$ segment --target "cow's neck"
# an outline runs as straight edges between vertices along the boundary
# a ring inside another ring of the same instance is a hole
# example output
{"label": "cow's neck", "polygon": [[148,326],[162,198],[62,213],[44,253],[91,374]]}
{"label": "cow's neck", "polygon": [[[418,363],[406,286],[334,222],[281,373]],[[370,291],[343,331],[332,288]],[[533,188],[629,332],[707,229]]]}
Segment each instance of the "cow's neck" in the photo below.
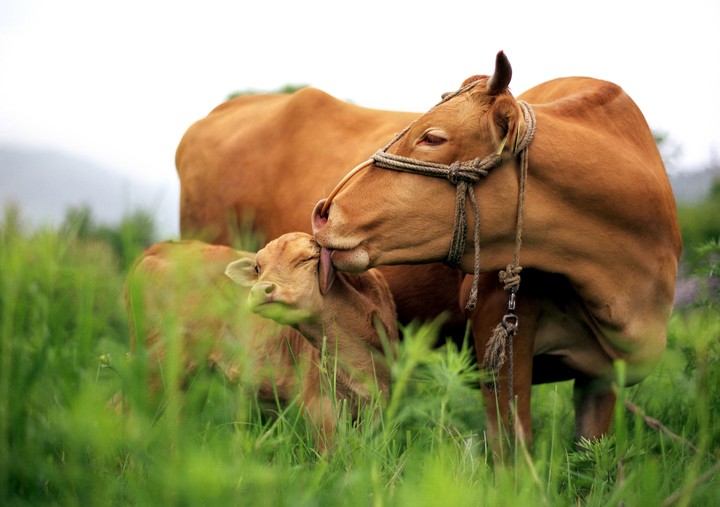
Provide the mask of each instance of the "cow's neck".
{"label": "cow's neck", "polygon": [[[623,330],[632,323],[636,325],[647,317],[648,322],[665,322],[656,315],[668,312],[671,304],[675,269],[677,262],[677,248],[660,227],[671,227],[672,202],[663,203],[664,193],[658,181],[666,177],[661,163],[631,164],[625,154],[639,151],[631,139],[601,137],[605,132],[592,125],[570,131],[551,108],[536,106],[538,130],[529,152],[530,160],[519,263],[524,267],[565,275],[582,299],[599,328]],[[513,259],[518,192],[518,163],[513,159],[497,169],[473,189],[480,206],[481,235],[480,262],[483,271],[497,271],[506,267]],[[461,262],[462,271],[473,273],[474,249],[469,243]],[[597,173],[604,170],[597,157],[602,157],[610,174]],[[632,193],[637,187],[643,190],[643,196]],[[564,139],[565,144],[558,146],[557,139]]]}

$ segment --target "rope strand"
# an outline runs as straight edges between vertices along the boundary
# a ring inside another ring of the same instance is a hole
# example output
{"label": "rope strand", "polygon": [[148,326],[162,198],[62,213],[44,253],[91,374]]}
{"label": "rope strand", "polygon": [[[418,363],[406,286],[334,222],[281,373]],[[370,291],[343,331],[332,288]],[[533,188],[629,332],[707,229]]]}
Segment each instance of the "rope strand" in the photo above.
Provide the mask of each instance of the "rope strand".
{"label": "rope strand", "polygon": [[[497,151],[485,157],[463,162],[456,162],[450,165],[419,160],[388,153],[387,150],[406,134],[413,127],[414,121],[391,140],[383,149],[376,152],[368,162],[374,162],[375,167],[447,179],[456,188],[455,213],[452,237],[446,263],[455,268],[461,263],[467,239],[467,220],[466,199],[470,200],[474,217],[473,245],[474,249],[474,263],[472,284],[465,309],[468,314],[476,310],[480,272],[480,219],[479,206],[472,186],[487,175],[489,171],[503,163],[502,152],[508,140],[504,138]],[[512,157],[519,156],[520,176],[516,222],[515,246],[512,263],[498,273],[500,281],[509,294],[508,312],[497,326],[486,346],[483,366],[491,372],[494,379],[498,378],[501,366],[508,362],[508,400],[509,418],[513,413],[514,396],[513,389],[513,339],[517,332],[519,323],[515,310],[515,295],[519,289],[522,268],[519,263],[519,256],[522,243],[523,218],[528,169],[528,147],[536,133],[536,121],[534,112],[530,105],[523,101],[518,101],[526,127],[522,138],[516,137],[512,151]],[[325,214],[332,199],[346,181],[368,164],[364,163],[357,167],[340,182],[323,206],[321,215]],[[473,82],[455,92],[444,95],[440,104],[472,88],[478,82]]]}
{"label": "rope strand", "polygon": [[[493,153],[485,157],[463,162],[456,162],[450,165],[414,159],[393,154],[386,151],[410,130],[411,124],[382,149],[376,152],[372,157],[376,167],[440,178],[446,178],[456,187],[455,220],[451,242],[446,262],[450,266],[457,267],[464,253],[467,236],[467,223],[466,198],[470,199],[475,221],[473,239],[475,252],[473,278],[470,295],[465,308],[469,314],[476,308],[480,269],[479,254],[480,247],[479,234],[479,207],[473,191],[473,184],[478,182],[488,174],[490,170],[500,165],[504,160],[500,152]],[[528,162],[527,149],[534,136],[536,129],[535,115],[530,105],[523,101],[518,101],[526,126],[524,135],[515,142],[516,148],[512,156],[520,156],[520,181],[514,259],[507,271],[512,273],[515,287],[519,286],[519,253],[521,245],[521,236],[523,221],[523,212]],[[472,83],[455,93],[444,97],[442,103],[471,87]]]}

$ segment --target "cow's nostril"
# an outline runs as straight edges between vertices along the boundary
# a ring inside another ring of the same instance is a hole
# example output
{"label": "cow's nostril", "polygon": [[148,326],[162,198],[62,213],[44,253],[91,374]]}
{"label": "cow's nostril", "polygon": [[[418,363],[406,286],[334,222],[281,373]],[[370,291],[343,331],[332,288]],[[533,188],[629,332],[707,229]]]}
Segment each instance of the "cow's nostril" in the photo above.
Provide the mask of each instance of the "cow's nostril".
{"label": "cow's nostril", "polygon": [[273,293],[275,289],[275,285],[273,284],[268,284],[264,289],[265,294],[269,294]]}
{"label": "cow's nostril", "polygon": [[327,209],[325,215],[322,214],[322,211],[326,203],[326,199],[322,199],[314,207],[311,220],[313,233],[315,233],[324,227],[328,219]]}

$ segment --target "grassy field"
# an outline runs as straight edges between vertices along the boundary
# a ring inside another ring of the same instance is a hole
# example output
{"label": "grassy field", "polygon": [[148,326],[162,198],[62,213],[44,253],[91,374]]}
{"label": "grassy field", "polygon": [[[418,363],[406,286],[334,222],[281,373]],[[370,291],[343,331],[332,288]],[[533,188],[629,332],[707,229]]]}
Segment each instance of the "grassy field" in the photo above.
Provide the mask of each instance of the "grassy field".
{"label": "grassy field", "polygon": [[[360,506],[565,505],[715,505],[720,497],[717,473],[720,466],[720,322],[718,308],[705,303],[673,315],[670,325],[668,349],[660,366],[641,385],[621,390],[612,434],[598,442],[574,444],[571,386],[567,383],[538,386],[533,391],[534,446],[529,452],[518,448],[510,466],[493,468],[483,435],[484,418],[471,351],[449,345],[434,349],[438,334],[432,323],[410,327],[393,370],[394,384],[391,398],[385,407],[368,407],[357,422],[342,422],[336,451],[328,456],[314,452],[312,434],[296,406],[286,407],[274,417],[265,416],[243,387],[225,384],[221,378],[202,379],[211,394],[202,405],[189,393],[184,401],[177,389],[179,367],[168,369],[166,381],[170,395],[162,415],[147,402],[144,361],[129,358],[129,334],[123,303],[123,283],[128,264],[141,249],[130,234],[122,235],[124,249],[113,248],[111,242],[85,236],[75,227],[24,232],[10,212],[0,225],[0,505],[189,505],[356,505]],[[119,399],[131,409],[125,414],[116,411]]]}

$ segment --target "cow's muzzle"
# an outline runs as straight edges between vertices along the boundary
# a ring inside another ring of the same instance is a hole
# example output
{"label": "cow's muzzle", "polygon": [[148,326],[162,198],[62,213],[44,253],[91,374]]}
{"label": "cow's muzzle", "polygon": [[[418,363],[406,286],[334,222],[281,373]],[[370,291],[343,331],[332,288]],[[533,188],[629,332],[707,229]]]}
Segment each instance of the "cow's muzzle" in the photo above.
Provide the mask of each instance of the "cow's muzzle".
{"label": "cow's muzzle", "polygon": [[[327,203],[327,199],[321,199],[315,206],[312,212],[311,219],[311,224],[313,235],[316,235],[325,225],[327,223],[329,211],[329,206]],[[322,210],[326,210],[324,214]]]}

